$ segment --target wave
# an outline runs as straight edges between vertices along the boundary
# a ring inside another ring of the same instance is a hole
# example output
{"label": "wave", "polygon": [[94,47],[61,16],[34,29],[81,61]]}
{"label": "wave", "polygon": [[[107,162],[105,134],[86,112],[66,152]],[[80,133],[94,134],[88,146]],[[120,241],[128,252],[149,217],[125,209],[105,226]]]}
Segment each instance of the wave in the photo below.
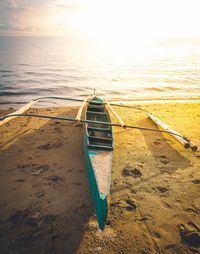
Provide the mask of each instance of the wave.
{"label": "wave", "polygon": [[145,96],[150,98],[162,96],[180,96],[184,95],[188,96],[200,94],[200,61],[199,46],[195,48],[191,45],[185,53],[179,50],[177,44],[173,49],[173,54],[169,53],[170,48],[166,44],[161,52],[156,50],[154,55],[147,55],[145,59],[138,57],[130,52],[127,57],[121,52],[116,50],[106,51],[101,51],[93,45],[90,50],[89,45],[76,44],[72,41],[66,41],[63,43],[59,40],[40,38],[10,38],[3,41],[0,46],[0,50],[9,50],[9,54],[3,54],[0,60],[0,99],[4,101],[20,101],[29,101],[31,98],[48,95],[55,95],[84,96],[92,92],[95,87],[97,94],[106,95],[110,98],[128,98]]}
{"label": "wave", "polygon": [[0,69],[0,73],[12,73],[12,71],[10,70],[4,69]]}
{"label": "wave", "polygon": [[27,101],[13,102],[15,103],[8,101],[3,101],[5,102],[1,101],[0,100],[0,105],[14,105],[12,104],[18,105],[22,105],[26,103],[27,103]]}
{"label": "wave", "polygon": [[27,89],[29,88],[23,89],[17,89],[13,87],[6,87],[6,89],[1,89],[0,92],[0,97],[7,96],[13,96],[30,95],[36,95],[38,96],[43,95],[62,94],[60,95],[65,94],[69,92],[72,94],[74,93],[86,91],[87,88],[76,87],[70,86],[64,86],[66,87],[61,86],[58,86],[54,87],[44,87],[34,88]]}
{"label": "wave", "polygon": [[154,87],[146,88],[143,90],[150,91],[155,91],[159,92],[164,91],[178,91],[185,90],[185,89],[178,87],[171,87],[165,86],[167,87]]}
{"label": "wave", "polygon": [[41,81],[33,79],[28,79],[22,80],[24,79],[20,80],[16,80],[16,83],[19,83],[17,84],[21,83],[34,84],[43,84],[43,81]]}
{"label": "wave", "polygon": [[28,71],[29,72],[24,72],[25,75],[33,75],[38,74],[36,72]]}
{"label": "wave", "polygon": [[1,74],[0,77],[3,78],[9,78],[16,77],[19,75],[15,73],[10,73],[8,74]]}
{"label": "wave", "polygon": [[12,91],[3,91],[5,92],[0,92],[0,97],[3,96],[9,96],[16,95],[14,96],[19,95],[23,95],[32,94],[36,94],[33,92],[28,91],[26,92],[27,91],[22,92]]}
{"label": "wave", "polygon": [[18,65],[20,66],[31,66],[33,65],[22,63],[20,64]]}

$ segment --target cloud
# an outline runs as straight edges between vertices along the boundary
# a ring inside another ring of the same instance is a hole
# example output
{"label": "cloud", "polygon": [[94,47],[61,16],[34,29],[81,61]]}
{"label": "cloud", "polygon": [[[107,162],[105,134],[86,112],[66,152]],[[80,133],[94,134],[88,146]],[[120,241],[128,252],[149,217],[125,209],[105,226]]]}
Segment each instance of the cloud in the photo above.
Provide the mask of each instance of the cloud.
{"label": "cloud", "polygon": [[[85,8],[84,0],[0,0],[0,36],[7,35],[7,33],[12,34],[16,35],[27,34],[25,35],[34,34],[40,34],[44,35],[49,34],[55,34],[70,33],[70,19],[74,13],[78,12]],[[39,29],[35,29],[36,26]]]}
{"label": "cloud", "polygon": [[14,0],[8,0],[6,1],[2,1],[0,4],[0,35],[3,35],[8,33],[12,33],[13,30],[15,32],[30,31],[30,29],[27,24],[24,23],[24,16],[30,8],[25,5],[24,5],[22,1],[18,1],[18,3]]}
{"label": "cloud", "polygon": [[76,6],[76,4],[56,4],[56,7],[68,9],[75,8]]}
{"label": "cloud", "polygon": [[75,4],[71,3],[68,3],[70,4],[58,4],[55,6],[62,9],[73,10],[80,10],[84,9],[84,7],[74,3]]}
{"label": "cloud", "polygon": [[18,6],[14,0],[10,0],[10,2],[14,8],[17,8]]}
{"label": "cloud", "polygon": [[0,2],[0,11],[4,10],[6,8],[12,9],[13,8],[18,8],[18,4],[17,6],[16,1],[12,0],[7,0]]}
{"label": "cloud", "polygon": [[31,27],[24,27],[11,23],[0,23],[0,32],[1,30],[10,31],[30,31],[31,29]]}
{"label": "cloud", "polygon": [[83,2],[79,0],[70,0],[66,1],[67,0],[63,1],[57,1],[56,6],[57,7],[63,9],[73,10],[77,10],[84,9]]}

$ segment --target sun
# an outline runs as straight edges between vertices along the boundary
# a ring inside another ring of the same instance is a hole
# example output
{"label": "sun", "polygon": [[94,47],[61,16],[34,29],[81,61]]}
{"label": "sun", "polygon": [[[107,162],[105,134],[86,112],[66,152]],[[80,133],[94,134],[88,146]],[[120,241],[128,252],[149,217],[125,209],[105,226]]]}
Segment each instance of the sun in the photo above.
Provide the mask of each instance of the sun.
{"label": "sun", "polygon": [[[169,36],[175,36],[194,35],[197,33],[198,9],[194,6],[197,6],[197,1],[193,0],[190,1],[186,0],[170,0],[166,1],[154,0],[148,1],[150,0],[79,0],[80,8],[70,16],[70,20],[71,26],[83,35],[98,39],[101,38],[117,42],[121,40],[128,40],[132,42],[135,41],[150,40],[157,38]],[[185,18],[189,15],[189,19]]]}
{"label": "sun", "polygon": [[116,1],[112,0],[104,0],[98,1],[92,0],[94,1],[87,1],[85,4],[85,8],[73,14],[70,21],[72,26],[80,33],[85,36],[95,39],[104,41],[104,39],[108,43],[120,44],[124,42],[129,43],[139,43],[143,40],[147,39],[152,40],[155,34],[147,29],[149,21],[145,18],[140,16],[141,11],[146,16],[145,12],[144,7],[140,4],[133,0]]}
{"label": "sun", "polygon": [[[76,0],[77,6],[73,11],[66,10],[58,13],[57,17],[58,23],[62,24],[60,32],[64,32],[67,36],[70,30],[81,43],[83,38],[87,38],[91,39],[96,52],[100,55],[109,55],[109,53],[115,51],[116,61],[123,62],[123,59],[130,60],[137,57],[138,61],[147,62],[151,59],[155,58],[156,54],[161,55],[163,49],[160,43],[166,39],[171,39],[198,36],[197,22],[199,18],[197,4],[195,6],[195,0],[169,0],[167,1],[153,0]],[[190,19],[184,18],[191,12]]]}

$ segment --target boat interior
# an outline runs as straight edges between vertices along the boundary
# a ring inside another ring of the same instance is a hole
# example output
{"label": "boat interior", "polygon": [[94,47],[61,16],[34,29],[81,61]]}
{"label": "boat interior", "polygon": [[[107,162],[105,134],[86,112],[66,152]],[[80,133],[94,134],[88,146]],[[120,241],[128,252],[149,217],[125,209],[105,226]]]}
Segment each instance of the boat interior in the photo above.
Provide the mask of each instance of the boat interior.
{"label": "boat interior", "polygon": [[[88,147],[94,149],[109,150],[113,150],[113,139],[112,126],[104,125],[106,124],[96,123],[89,123],[87,124],[86,125],[86,131],[87,137]],[[94,100],[88,103],[86,110],[86,119],[88,120],[95,121],[106,122],[110,123],[111,121],[109,114],[104,104],[99,102],[95,102]]]}

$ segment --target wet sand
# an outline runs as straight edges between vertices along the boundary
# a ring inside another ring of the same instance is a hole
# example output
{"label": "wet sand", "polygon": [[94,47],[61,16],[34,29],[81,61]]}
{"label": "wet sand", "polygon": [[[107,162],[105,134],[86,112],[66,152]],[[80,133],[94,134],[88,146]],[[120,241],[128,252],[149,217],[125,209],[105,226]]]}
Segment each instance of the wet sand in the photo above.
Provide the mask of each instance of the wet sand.
{"label": "wet sand", "polygon": [[[147,254],[156,253],[200,253],[200,200],[199,196],[200,186],[200,151],[194,153],[190,150],[186,150],[169,135],[155,132],[114,128],[115,148],[113,155],[113,161],[111,191],[111,201],[106,229],[102,232],[98,229],[89,189],[88,181],[84,162],[82,136],[84,126],[65,122],[32,118],[16,118],[0,128],[0,239],[1,253],[43,253],[76,253],[80,254],[93,253]],[[144,108],[152,112],[176,130],[188,137],[200,148],[200,142],[199,138],[200,108],[199,103],[169,103],[157,104],[139,104]],[[144,112],[120,108],[116,108],[126,123],[154,128],[156,127]],[[32,109],[28,112],[53,115],[74,116],[77,111],[76,107],[49,109]],[[10,111],[0,111],[2,116]]]}

